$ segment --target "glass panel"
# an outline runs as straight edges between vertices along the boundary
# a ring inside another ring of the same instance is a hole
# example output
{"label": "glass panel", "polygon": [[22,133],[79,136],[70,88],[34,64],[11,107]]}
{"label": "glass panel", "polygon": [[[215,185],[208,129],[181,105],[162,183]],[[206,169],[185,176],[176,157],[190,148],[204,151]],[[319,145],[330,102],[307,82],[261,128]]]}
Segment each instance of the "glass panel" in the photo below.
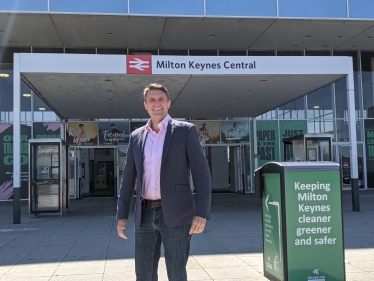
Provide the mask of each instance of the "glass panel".
{"label": "glass panel", "polygon": [[302,97],[298,99],[290,102],[278,108],[279,119],[304,119],[305,117],[305,103],[304,97]]}
{"label": "glass panel", "polygon": [[276,110],[271,110],[263,114],[256,117],[256,119],[276,119]]}
{"label": "glass panel", "polygon": [[0,63],[13,63],[13,54],[16,53],[29,53],[31,52],[31,48],[30,47],[26,48],[14,47],[15,48],[9,47],[0,47],[0,55],[1,53],[0,59]]}
{"label": "glass panel", "polygon": [[148,15],[152,14],[167,15],[204,15],[204,0],[191,0],[187,1],[183,0],[130,0],[130,14],[144,14]]}
{"label": "glass panel", "polygon": [[245,50],[239,51],[233,51],[219,50],[219,56],[246,56],[246,52]]}
{"label": "glass panel", "polygon": [[0,121],[11,121],[11,117],[9,113],[13,111],[13,71],[11,70],[0,70],[0,73],[4,75],[1,76],[8,76],[6,77],[0,77],[0,108],[1,116]]}
{"label": "glass panel", "polygon": [[275,51],[259,51],[249,50],[248,52],[248,56],[275,56]]}
{"label": "glass panel", "polygon": [[127,49],[110,49],[102,48],[104,49],[98,48],[97,50],[97,54],[115,54],[126,55],[127,53]]}
{"label": "glass panel", "polygon": [[338,18],[347,18],[346,0],[305,0],[301,1],[289,0],[278,0],[279,6],[279,17],[307,17]]}
{"label": "glass panel", "polygon": [[38,95],[36,95],[33,91],[33,99],[34,103],[33,107],[34,111],[34,121],[59,121],[60,119],[44,101],[40,99]]}
{"label": "glass panel", "polygon": [[363,96],[363,116],[369,118],[374,118],[374,52],[362,52],[361,55],[362,78]]}
{"label": "glass panel", "polygon": [[159,50],[159,55],[172,55],[183,56],[187,56],[188,54],[188,50]]}
{"label": "glass panel", "polygon": [[331,149],[330,148],[330,143],[328,140],[314,139],[308,139],[306,140],[307,150],[307,156],[306,154],[307,161],[332,161]]}
{"label": "glass panel", "polygon": [[373,15],[374,7],[374,1],[370,0],[350,0],[349,2],[348,0],[349,8],[349,14],[350,18],[374,18],[374,13]]}
{"label": "glass panel", "polygon": [[33,47],[32,52],[35,53],[63,53],[63,48],[45,48],[37,47]]}
{"label": "glass panel", "polygon": [[348,118],[348,114],[347,95],[347,89],[346,85],[347,81],[346,78],[344,78],[334,83],[335,89],[335,102],[336,112],[335,114],[336,118]]}
{"label": "glass panel", "polygon": [[96,54],[96,50],[93,48],[88,49],[86,48],[65,48],[65,53],[83,54]]}
{"label": "glass panel", "polygon": [[276,0],[233,0],[229,1],[225,0],[206,0],[206,15],[231,16],[276,16]]}
{"label": "glass panel", "polygon": [[331,56],[331,52],[329,51],[305,51],[305,56]]}
{"label": "glass panel", "polygon": [[329,133],[333,134],[334,124],[333,120],[309,120],[308,123],[308,133]]}
{"label": "glass panel", "polygon": [[74,0],[63,0],[65,1],[57,0],[49,0],[50,6],[50,12],[73,12],[96,13],[114,13],[119,14],[128,13],[128,8],[127,1],[121,0],[78,0],[80,1]]}
{"label": "glass panel", "polygon": [[334,51],[334,56],[351,56],[353,60],[354,79],[355,97],[355,102],[356,118],[362,118],[362,107],[360,95],[359,79],[358,62],[358,53],[355,51]]}
{"label": "glass panel", "polygon": [[14,1],[4,0],[0,0],[0,10],[5,11],[43,11],[47,12],[48,10],[48,0],[31,0],[33,1],[27,0],[20,0]]}
{"label": "glass panel", "polygon": [[333,86],[329,85],[322,88],[307,95],[307,102],[308,106],[307,115],[308,118],[324,118],[328,119],[329,118],[333,118],[332,95],[332,87]]}
{"label": "glass panel", "polygon": [[303,56],[303,52],[301,51],[277,51],[277,56]]}
{"label": "glass panel", "polygon": [[137,49],[129,49],[129,54],[132,55],[142,54],[143,55],[158,55],[158,51],[157,49],[155,50],[156,49],[151,50]]}
{"label": "glass panel", "polygon": [[190,50],[189,53],[190,56],[217,56],[218,54],[217,50]]}
{"label": "glass panel", "polygon": [[[337,136],[336,142],[337,141],[341,142],[344,141],[349,141],[348,121],[347,119],[343,120],[336,120]],[[356,131],[357,141],[362,141],[363,139],[363,135],[362,137],[363,132],[362,125],[363,127],[362,120],[360,119],[358,120],[356,120]]]}

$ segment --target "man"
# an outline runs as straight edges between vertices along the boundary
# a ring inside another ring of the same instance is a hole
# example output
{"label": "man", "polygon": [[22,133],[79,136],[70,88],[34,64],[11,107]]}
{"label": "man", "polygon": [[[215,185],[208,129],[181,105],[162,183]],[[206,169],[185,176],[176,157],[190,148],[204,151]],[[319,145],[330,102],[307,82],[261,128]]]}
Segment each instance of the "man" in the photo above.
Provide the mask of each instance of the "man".
{"label": "man", "polygon": [[[196,128],[193,124],[173,120],[168,114],[171,103],[167,89],[162,85],[154,83],[147,86],[144,90],[144,106],[151,118],[146,125],[134,131],[130,136],[128,151],[122,179],[117,209],[117,230],[120,237],[127,239],[124,232],[127,227],[127,221],[136,180],[137,188],[135,219],[135,265],[137,281],[155,281],[159,279],[157,273],[161,243],[163,243],[168,277],[170,281],[187,281],[186,266],[189,254],[191,235],[202,233],[205,227],[206,219],[210,219],[211,185],[210,172],[199,141]],[[196,198],[196,207],[194,201],[193,195],[189,182],[189,173],[191,169],[195,188]]]}

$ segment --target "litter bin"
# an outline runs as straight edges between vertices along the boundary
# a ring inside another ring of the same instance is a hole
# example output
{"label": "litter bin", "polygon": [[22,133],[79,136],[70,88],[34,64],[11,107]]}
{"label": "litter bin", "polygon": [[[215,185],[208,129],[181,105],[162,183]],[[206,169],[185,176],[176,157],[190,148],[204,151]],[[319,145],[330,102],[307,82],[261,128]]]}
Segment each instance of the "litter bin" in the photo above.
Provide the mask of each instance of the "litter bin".
{"label": "litter bin", "polygon": [[340,281],[345,280],[344,249],[341,192],[340,171],[338,163],[329,162],[270,162],[255,170],[256,190],[256,196],[262,198],[263,250],[264,276],[270,280],[293,281]]}

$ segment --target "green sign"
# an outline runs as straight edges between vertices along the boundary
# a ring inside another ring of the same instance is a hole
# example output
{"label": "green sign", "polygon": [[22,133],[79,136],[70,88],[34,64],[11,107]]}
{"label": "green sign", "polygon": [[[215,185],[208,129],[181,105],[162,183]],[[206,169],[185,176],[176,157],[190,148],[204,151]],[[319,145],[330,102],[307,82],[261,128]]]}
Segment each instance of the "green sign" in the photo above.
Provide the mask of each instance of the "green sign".
{"label": "green sign", "polygon": [[345,280],[343,251],[342,216],[340,178],[339,171],[321,171],[307,172],[285,172],[285,200],[286,216],[288,279],[291,280],[306,281],[310,280],[327,281]]}
{"label": "green sign", "polygon": [[307,132],[307,121],[305,120],[281,120],[280,122],[279,120],[280,135],[281,151],[281,155],[282,161],[286,160],[283,157],[284,153],[283,146],[283,139],[288,138],[294,137],[299,135],[306,134]]}
{"label": "green sign", "polygon": [[270,173],[268,174],[264,174],[264,195],[262,201],[263,227],[264,258],[264,270],[269,274],[276,277],[279,280],[284,280],[283,269],[283,262],[282,235],[281,197],[280,178],[280,174],[274,174]]}
{"label": "green sign", "polygon": [[257,133],[257,145],[258,163],[259,167],[268,162],[275,161],[279,161],[279,149],[278,126],[278,121],[272,121],[256,121]]}

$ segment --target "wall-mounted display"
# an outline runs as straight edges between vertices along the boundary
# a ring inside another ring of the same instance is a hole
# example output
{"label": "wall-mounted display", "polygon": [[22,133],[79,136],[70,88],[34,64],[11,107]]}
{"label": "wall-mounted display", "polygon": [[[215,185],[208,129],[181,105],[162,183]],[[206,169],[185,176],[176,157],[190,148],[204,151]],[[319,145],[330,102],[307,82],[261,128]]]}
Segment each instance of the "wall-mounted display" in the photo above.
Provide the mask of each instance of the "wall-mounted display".
{"label": "wall-mounted display", "polygon": [[249,125],[248,120],[232,120],[228,121],[221,121],[221,142],[224,143],[248,143],[249,141]]}
{"label": "wall-mounted display", "polygon": [[67,126],[66,137],[69,146],[97,146],[98,142],[98,123],[96,122],[84,122],[80,121],[82,122],[68,122]]}
{"label": "wall-mounted display", "polygon": [[99,145],[120,145],[127,144],[129,141],[129,123],[127,122],[100,122],[99,125]]}
{"label": "wall-mounted display", "polygon": [[191,121],[191,123],[195,124],[199,138],[200,142],[204,144],[220,144],[220,122],[218,121]]}

